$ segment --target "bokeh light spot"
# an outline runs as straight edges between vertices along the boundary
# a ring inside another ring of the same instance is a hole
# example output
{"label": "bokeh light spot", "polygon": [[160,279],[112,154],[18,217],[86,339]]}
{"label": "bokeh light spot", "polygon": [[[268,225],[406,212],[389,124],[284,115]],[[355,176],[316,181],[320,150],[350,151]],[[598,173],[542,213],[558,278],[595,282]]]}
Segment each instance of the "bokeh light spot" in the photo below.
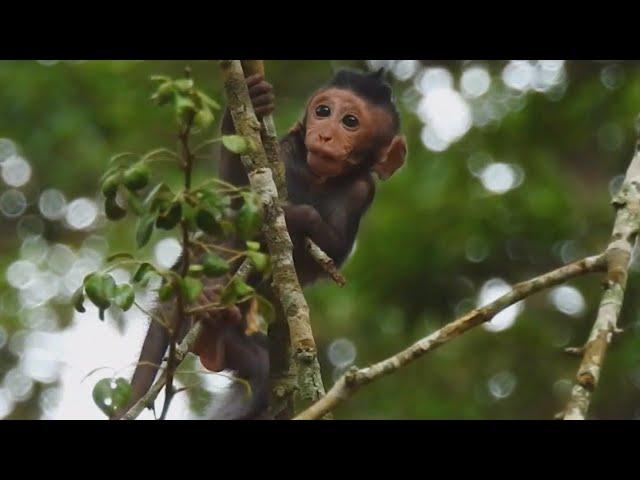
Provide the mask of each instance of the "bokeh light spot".
{"label": "bokeh light spot", "polygon": [[31,179],[32,171],[30,164],[22,157],[17,155],[12,155],[1,164],[2,170],[1,174],[4,181],[7,185],[14,187],[20,187],[26,184]]}
{"label": "bokeh light spot", "polygon": [[355,360],[356,356],[356,347],[350,340],[343,338],[333,341],[328,348],[328,356],[331,363],[336,367],[345,367],[352,364]]}
{"label": "bokeh light spot", "polygon": [[579,290],[572,286],[565,285],[554,288],[549,294],[549,299],[556,309],[567,315],[577,317],[583,314],[586,308],[586,304],[583,296]]}
{"label": "bokeh light spot", "polygon": [[89,228],[96,220],[98,212],[95,202],[87,198],[80,198],[71,202],[68,206],[65,218],[67,223],[72,229],[79,230],[83,230]]}
{"label": "bokeh light spot", "polygon": [[[524,308],[524,301],[520,301],[511,306],[494,316],[492,320],[483,324],[483,328],[491,332],[499,332],[508,329],[514,324],[517,317]],[[482,307],[496,300],[513,289],[507,282],[499,278],[493,278],[484,283],[478,296],[477,307]]]}
{"label": "bokeh light spot", "polygon": [[182,249],[180,242],[176,239],[172,237],[168,237],[157,242],[154,249],[154,254],[157,264],[165,268],[171,268],[178,259],[181,253]]}
{"label": "bokeh light spot", "polygon": [[498,400],[509,397],[515,390],[517,383],[517,379],[515,375],[508,371],[503,371],[490,378],[488,382],[488,388],[491,395]]}
{"label": "bokeh light spot", "polygon": [[42,215],[49,220],[57,220],[62,218],[65,216],[67,205],[66,199],[63,193],[55,189],[47,189],[42,192],[39,199],[39,208]]}
{"label": "bokeh light spot", "polygon": [[7,218],[15,218],[23,214],[27,206],[27,201],[25,195],[20,191],[12,189],[4,192],[0,197],[0,210]]}

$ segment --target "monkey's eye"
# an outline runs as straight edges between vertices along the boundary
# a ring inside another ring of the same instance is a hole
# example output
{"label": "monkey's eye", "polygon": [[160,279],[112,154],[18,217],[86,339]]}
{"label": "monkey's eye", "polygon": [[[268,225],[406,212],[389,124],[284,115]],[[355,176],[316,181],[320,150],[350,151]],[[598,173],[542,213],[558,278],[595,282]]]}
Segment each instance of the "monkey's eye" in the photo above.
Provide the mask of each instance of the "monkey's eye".
{"label": "monkey's eye", "polygon": [[328,106],[324,105],[318,105],[320,106],[316,107],[315,112],[316,116],[321,117],[329,117],[331,114],[331,110]]}
{"label": "monkey's eye", "polygon": [[346,127],[351,128],[355,128],[359,125],[359,121],[355,116],[351,115],[347,115],[343,117],[342,122]]}

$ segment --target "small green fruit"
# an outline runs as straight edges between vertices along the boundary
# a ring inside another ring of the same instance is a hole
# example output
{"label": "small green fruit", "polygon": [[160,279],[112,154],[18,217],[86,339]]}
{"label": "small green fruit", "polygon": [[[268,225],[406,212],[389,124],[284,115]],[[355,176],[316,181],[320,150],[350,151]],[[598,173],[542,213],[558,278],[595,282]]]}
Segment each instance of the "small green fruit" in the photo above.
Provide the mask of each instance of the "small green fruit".
{"label": "small green fruit", "polygon": [[150,172],[148,166],[144,164],[141,163],[134,165],[125,171],[123,179],[123,182],[127,188],[133,191],[136,191],[141,189],[148,185],[150,176]]}

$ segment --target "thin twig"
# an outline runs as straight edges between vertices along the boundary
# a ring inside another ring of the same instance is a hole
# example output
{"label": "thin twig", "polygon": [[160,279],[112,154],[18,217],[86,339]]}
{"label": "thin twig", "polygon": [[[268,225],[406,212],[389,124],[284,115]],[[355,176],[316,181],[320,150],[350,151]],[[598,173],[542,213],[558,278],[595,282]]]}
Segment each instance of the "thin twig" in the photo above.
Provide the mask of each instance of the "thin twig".
{"label": "thin twig", "polygon": [[345,277],[340,273],[332,259],[309,238],[305,238],[305,245],[307,250],[314,259],[325,271],[340,287],[344,287],[346,283]]}
{"label": "thin twig", "polygon": [[[176,351],[178,338],[186,322],[187,312],[186,314],[185,297],[180,287],[177,292],[176,299],[178,310],[177,321],[172,332],[169,347],[169,355],[166,372],[166,380],[165,399],[159,420],[165,419],[171,402],[175,393],[173,382],[175,371],[180,362],[176,357]],[[184,194],[188,195],[190,191],[193,165],[193,156],[190,150],[189,139],[194,120],[194,115],[191,115],[179,136],[179,140],[182,148],[182,155],[184,178]],[[188,273],[190,265],[190,253],[191,249],[189,235],[189,230],[186,220],[181,220],[182,242],[182,258],[181,273],[182,279],[186,277]],[[189,70],[186,75],[189,76]]]}

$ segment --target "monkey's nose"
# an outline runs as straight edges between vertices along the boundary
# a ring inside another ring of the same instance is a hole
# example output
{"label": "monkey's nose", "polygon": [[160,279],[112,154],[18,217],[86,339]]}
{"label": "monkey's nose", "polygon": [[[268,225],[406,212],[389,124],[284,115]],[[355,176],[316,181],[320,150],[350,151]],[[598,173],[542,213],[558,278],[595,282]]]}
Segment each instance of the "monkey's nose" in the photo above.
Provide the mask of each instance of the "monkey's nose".
{"label": "monkey's nose", "polygon": [[326,143],[330,141],[331,140],[331,136],[324,134],[319,134],[319,140],[322,142]]}

